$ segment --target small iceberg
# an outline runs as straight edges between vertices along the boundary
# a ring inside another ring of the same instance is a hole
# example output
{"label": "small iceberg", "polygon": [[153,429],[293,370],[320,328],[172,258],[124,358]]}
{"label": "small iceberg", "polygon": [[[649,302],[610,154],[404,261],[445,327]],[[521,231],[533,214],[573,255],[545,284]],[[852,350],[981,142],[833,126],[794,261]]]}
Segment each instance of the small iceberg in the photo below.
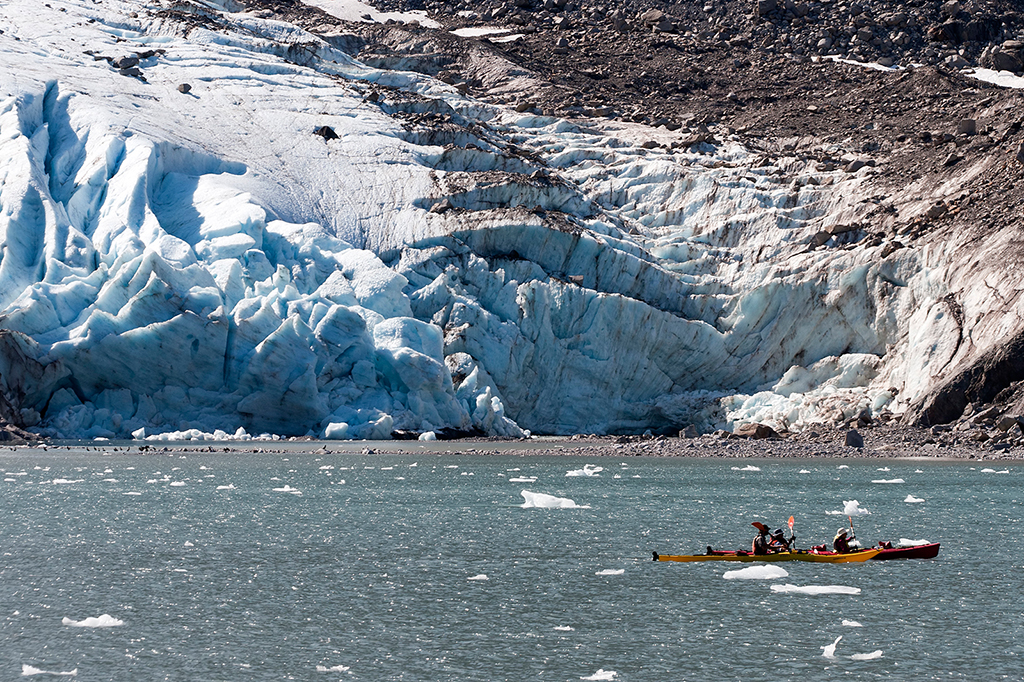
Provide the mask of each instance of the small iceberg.
{"label": "small iceberg", "polygon": [[854,587],[835,585],[818,585],[800,586],[789,584],[782,585],[772,585],[770,589],[774,592],[786,594],[800,594],[815,595],[836,594],[859,595],[862,589]]}
{"label": "small iceberg", "polygon": [[169,484],[172,487],[181,487],[186,486],[186,483],[182,481],[174,481]]}
{"label": "small iceberg", "polygon": [[731,467],[731,470],[736,471],[744,471],[757,472],[762,470],[760,468],[753,465],[748,465],[744,467]]}
{"label": "small iceberg", "polygon": [[617,676],[617,672],[613,671],[606,671],[602,669],[598,669],[593,675],[579,678],[582,680],[601,681],[599,680],[614,680]]}
{"label": "small iceberg", "polygon": [[316,672],[347,672],[350,668],[349,666],[339,665],[328,667],[321,665],[316,665]]}
{"label": "small iceberg", "polygon": [[857,654],[851,655],[850,658],[852,660],[861,661],[872,660],[880,658],[884,655],[882,650],[877,650],[871,653]]}
{"label": "small iceberg", "polygon": [[89,617],[81,621],[75,621],[67,617],[62,618],[62,624],[74,627],[86,627],[93,628],[122,626],[124,622],[107,614],[104,614],[98,617]]}
{"label": "small iceberg", "polygon": [[624,569],[605,569],[595,573],[595,575],[601,576],[602,575],[621,575],[624,573]]}
{"label": "small iceberg", "polygon": [[42,670],[28,664],[22,664],[22,676],[46,675],[59,676],[77,676],[77,668],[70,671],[64,672]]}
{"label": "small iceberg", "polygon": [[474,581],[485,581],[490,580],[486,574],[479,574],[474,576],[467,578],[467,580]]}
{"label": "small iceberg", "polygon": [[605,469],[603,467],[586,464],[582,469],[570,470],[564,475],[567,477],[595,477],[599,476],[599,473]]}
{"label": "small iceberg", "polygon": [[287,493],[295,495],[302,495],[302,493],[299,489],[293,488],[286,484],[282,487],[271,489],[275,492],[280,492]]}
{"label": "small iceberg", "polygon": [[536,493],[525,490],[521,490],[521,494],[525,501],[522,507],[527,508],[568,509],[573,509],[578,508],[587,509],[591,507],[585,506],[577,505],[574,500],[567,498],[562,498],[542,493]]}
{"label": "small iceberg", "polygon": [[223,485],[217,486],[216,490],[234,490],[235,488],[234,484],[226,484],[228,485]]}
{"label": "small iceberg", "polygon": [[924,499],[916,497],[909,493],[904,500],[905,503],[921,503],[925,501]]}
{"label": "small iceberg", "polygon": [[560,631],[575,631],[573,630],[575,629],[570,626],[554,626],[553,630]]}
{"label": "small iceberg", "polygon": [[772,565],[758,565],[736,570],[725,571],[723,578],[727,580],[750,580],[773,579],[788,577],[788,572],[780,566]]}
{"label": "small iceberg", "polygon": [[849,501],[844,501],[844,506],[842,510],[830,511],[825,512],[826,515],[863,516],[870,515],[870,512],[860,506],[858,500],[851,500]]}
{"label": "small iceberg", "polygon": [[536,476],[522,476],[518,477],[510,478],[508,482],[519,483],[531,483],[536,482],[537,478]]}
{"label": "small iceberg", "polygon": [[849,620],[844,619],[841,624],[842,626],[847,627],[864,627],[861,623],[857,621]]}
{"label": "small iceberg", "polygon": [[875,484],[900,484],[906,482],[901,478],[897,478],[893,479],[879,479],[870,481]]}
{"label": "small iceberg", "polygon": [[822,656],[828,658],[835,658],[835,651],[837,646],[839,642],[842,638],[840,634],[832,644],[821,647],[823,650]]}

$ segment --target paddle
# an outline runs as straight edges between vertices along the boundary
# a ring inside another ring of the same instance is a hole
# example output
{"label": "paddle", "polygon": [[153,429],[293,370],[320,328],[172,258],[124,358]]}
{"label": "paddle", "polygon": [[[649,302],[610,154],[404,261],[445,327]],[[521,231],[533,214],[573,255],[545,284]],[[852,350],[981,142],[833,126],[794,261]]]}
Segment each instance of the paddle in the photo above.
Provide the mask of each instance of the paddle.
{"label": "paddle", "polygon": [[791,515],[788,520],[788,526],[791,532],[790,545],[790,550],[795,552],[795,537],[794,526],[795,520],[793,515]]}

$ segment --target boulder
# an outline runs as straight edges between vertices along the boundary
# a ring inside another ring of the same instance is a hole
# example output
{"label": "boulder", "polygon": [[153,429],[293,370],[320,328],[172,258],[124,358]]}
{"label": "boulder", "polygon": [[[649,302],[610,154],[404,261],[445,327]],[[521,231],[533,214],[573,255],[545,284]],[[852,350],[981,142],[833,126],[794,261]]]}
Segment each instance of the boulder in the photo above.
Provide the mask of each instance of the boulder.
{"label": "boulder", "polygon": [[680,439],[681,438],[691,439],[699,437],[699,434],[695,426],[691,424],[679,431],[678,435]]}
{"label": "boulder", "polygon": [[965,25],[958,21],[948,21],[944,23],[930,27],[927,32],[927,36],[930,41],[943,43],[958,44],[964,41],[966,34]]}
{"label": "boulder", "polygon": [[654,26],[665,20],[666,16],[662,11],[655,9],[649,9],[640,16],[640,20],[645,24],[649,26]]}
{"label": "boulder", "polygon": [[757,0],[756,7],[756,12],[758,16],[764,16],[776,10],[777,8],[777,0]]}
{"label": "boulder", "polygon": [[132,56],[127,56],[115,60],[111,63],[115,68],[122,69],[128,69],[137,66],[140,61],[138,57]]}
{"label": "boulder", "polygon": [[329,126],[324,125],[314,130],[313,133],[314,134],[321,137],[326,140],[339,139],[339,137],[333,128]]}
{"label": "boulder", "polygon": [[850,429],[845,436],[845,444],[846,446],[860,449],[864,447],[864,440],[862,435],[854,429]]}
{"label": "boulder", "polygon": [[757,423],[748,423],[740,426],[735,429],[734,434],[741,437],[756,439],[764,439],[778,437],[779,434],[769,426]]}
{"label": "boulder", "polygon": [[189,93],[193,87],[187,83],[182,83],[177,86],[177,90],[182,93],[185,94]]}
{"label": "boulder", "polygon": [[1002,416],[996,423],[997,429],[1002,432],[1006,432],[1018,424],[1018,418],[1013,416]]}
{"label": "boulder", "polygon": [[1024,141],[1017,146],[1015,159],[1024,166]]}
{"label": "boulder", "polygon": [[957,135],[975,135],[977,132],[977,124],[975,119],[963,119],[958,123],[957,130]]}

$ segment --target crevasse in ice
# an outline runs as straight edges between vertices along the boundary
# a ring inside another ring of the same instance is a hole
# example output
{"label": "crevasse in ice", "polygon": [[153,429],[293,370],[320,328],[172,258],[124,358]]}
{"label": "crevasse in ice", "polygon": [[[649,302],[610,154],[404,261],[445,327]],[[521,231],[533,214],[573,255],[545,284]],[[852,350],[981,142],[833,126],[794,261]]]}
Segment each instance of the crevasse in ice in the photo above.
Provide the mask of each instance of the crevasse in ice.
{"label": "crevasse in ice", "polygon": [[[387,438],[396,428],[424,433],[450,428],[517,437],[527,432],[608,432],[757,421],[788,427],[900,405],[926,389],[929,367],[949,361],[938,302],[946,292],[927,255],[907,249],[880,261],[860,251],[807,249],[808,238],[830,225],[855,221],[860,176],[820,182],[810,167],[794,157],[783,167],[754,165],[751,152],[724,137],[716,147],[671,149],[671,134],[628,124],[598,123],[588,127],[477,102],[424,75],[365,67],[323,39],[291,25],[238,12],[224,2],[209,24],[183,27],[131,0],[114,7],[68,2],[63,13],[27,0],[12,0],[3,7],[12,26],[0,38],[0,300],[0,377],[6,394],[16,396],[24,422],[55,437],[245,437],[258,433],[344,438]],[[122,75],[104,57],[149,53],[139,64],[145,78]],[[335,130],[334,140],[312,134],[323,125]],[[640,144],[653,136],[665,145],[653,150]]]}

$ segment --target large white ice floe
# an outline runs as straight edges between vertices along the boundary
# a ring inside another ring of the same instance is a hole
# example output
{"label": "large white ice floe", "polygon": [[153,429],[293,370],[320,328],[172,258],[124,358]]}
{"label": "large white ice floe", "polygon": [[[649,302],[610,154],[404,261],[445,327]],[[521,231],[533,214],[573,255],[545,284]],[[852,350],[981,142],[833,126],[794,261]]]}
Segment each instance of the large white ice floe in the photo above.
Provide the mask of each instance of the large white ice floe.
{"label": "large white ice floe", "polygon": [[[899,411],[924,394],[954,356],[942,253],[902,249],[882,258],[874,249],[831,249],[857,236],[865,174],[822,173],[796,156],[756,165],[757,156],[721,132],[714,144],[673,148],[674,134],[612,121],[585,126],[474,101],[428,76],[363,65],[337,47],[345,40],[243,12],[230,1],[188,5],[203,21],[181,22],[188,12],[132,0],[106,4],[72,0],[53,7],[33,0],[4,2],[0,58],[0,390],[16,401],[23,424],[55,437],[240,438],[260,433],[331,438],[388,438],[396,430],[424,433],[449,430],[518,437],[529,431],[607,433],[759,421],[790,429],[889,408]],[[318,0],[315,4],[348,20],[387,18],[353,0]]]}
{"label": "large white ice floe", "polygon": [[571,509],[588,508],[590,506],[583,506],[579,505],[573,500],[569,498],[563,498],[543,493],[537,493],[525,490],[521,490],[521,494],[524,500],[523,508]]}

